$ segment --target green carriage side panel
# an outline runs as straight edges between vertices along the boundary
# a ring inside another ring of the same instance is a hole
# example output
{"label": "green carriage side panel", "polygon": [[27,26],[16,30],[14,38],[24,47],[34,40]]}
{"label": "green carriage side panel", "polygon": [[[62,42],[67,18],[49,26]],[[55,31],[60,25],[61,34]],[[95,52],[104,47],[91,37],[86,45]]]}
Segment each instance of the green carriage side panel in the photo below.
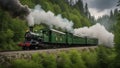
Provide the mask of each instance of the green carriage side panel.
{"label": "green carriage side panel", "polygon": [[94,41],[97,46],[98,43],[98,39],[95,39]]}
{"label": "green carriage side panel", "polygon": [[94,38],[87,38],[87,44],[98,44],[98,40]]}
{"label": "green carriage side panel", "polygon": [[67,33],[67,42],[68,44],[72,44],[73,42],[73,35],[71,33]]}
{"label": "green carriage side panel", "polygon": [[65,35],[64,33],[60,32],[57,31],[52,29],[51,32],[52,30],[51,35],[51,43],[65,43],[66,42]]}
{"label": "green carriage side panel", "polygon": [[66,43],[66,34],[61,34],[59,37],[60,44],[61,43]]}
{"label": "green carriage side panel", "polygon": [[56,33],[52,31],[51,34],[52,38],[51,36],[51,43],[55,43],[56,42],[57,44],[58,40],[57,35]]}
{"label": "green carriage side panel", "polygon": [[61,34],[60,33],[59,38],[60,43],[66,43],[66,34]]}
{"label": "green carriage side panel", "polygon": [[86,44],[86,38],[85,38],[74,36],[73,39],[73,44]]}
{"label": "green carriage side panel", "polygon": [[44,30],[43,33],[43,42],[49,42],[49,31]]}

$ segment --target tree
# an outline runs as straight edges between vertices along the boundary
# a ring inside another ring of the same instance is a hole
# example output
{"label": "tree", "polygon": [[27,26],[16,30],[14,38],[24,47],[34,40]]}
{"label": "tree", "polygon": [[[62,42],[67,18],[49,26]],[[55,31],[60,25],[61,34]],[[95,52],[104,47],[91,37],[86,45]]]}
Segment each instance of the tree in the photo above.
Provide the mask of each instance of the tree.
{"label": "tree", "polygon": [[110,12],[110,18],[113,18],[114,15],[112,9]]}
{"label": "tree", "polygon": [[84,13],[83,3],[82,0],[79,0],[78,2],[79,8],[81,11],[81,13]]}
{"label": "tree", "polygon": [[115,27],[115,33],[114,31],[115,35],[115,46],[117,54],[115,62],[115,68],[120,68],[120,57],[119,59],[120,55],[120,12],[117,17],[117,23]]}
{"label": "tree", "polygon": [[54,6],[54,10],[56,14],[60,14],[61,10],[59,6],[60,5],[55,4]]}
{"label": "tree", "polygon": [[85,7],[85,11],[84,11],[86,16],[88,17],[89,15],[88,4],[86,2]]}
{"label": "tree", "polygon": [[97,65],[98,67],[96,68],[117,68],[113,66],[113,62],[115,57],[113,53],[114,53],[112,49],[108,48],[105,47],[101,45],[101,46],[98,47],[97,54]]}
{"label": "tree", "polygon": [[16,43],[22,40],[25,32],[26,24],[25,22],[20,20],[19,18],[14,18],[14,19],[7,13],[9,12],[6,12],[1,9],[0,10],[0,20],[1,18],[0,23],[0,27],[1,25],[0,30],[0,35],[1,33],[0,38],[0,48],[3,50],[9,50],[13,49],[11,50],[18,49],[17,44]]}
{"label": "tree", "polygon": [[114,10],[114,14],[116,17],[119,12],[117,8]]}

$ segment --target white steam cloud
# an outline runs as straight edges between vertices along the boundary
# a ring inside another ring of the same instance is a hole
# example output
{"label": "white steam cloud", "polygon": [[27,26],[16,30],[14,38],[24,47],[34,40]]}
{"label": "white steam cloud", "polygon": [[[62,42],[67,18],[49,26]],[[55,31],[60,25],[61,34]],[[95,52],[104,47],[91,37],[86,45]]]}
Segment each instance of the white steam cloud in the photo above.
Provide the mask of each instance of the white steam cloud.
{"label": "white steam cloud", "polygon": [[99,40],[99,44],[102,44],[108,47],[113,47],[114,43],[113,40],[114,42],[114,35],[113,34],[108,32],[105,28],[105,27],[101,25],[98,23],[97,24],[92,26],[88,28],[89,27],[77,28],[79,29],[74,29],[74,35],[76,35],[82,37],[96,38]]}
{"label": "white steam cloud", "polygon": [[79,0],[68,0],[69,4],[71,5],[75,5]]}
{"label": "white steam cloud", "polygon": [[31,9],[31,13],[29,14],[27,18],[29,26],[32,26],[36,24],[40,24],[42,23],[47,25],[51,28],[54,26],[58,28],[60,28],[64,30],[68,30],[66,31],[73,33],[75,35],[82,37],[86,37],[95,38],[99,39],[99,44],[102,44],[108,47],[113,47],[114,34],[113,36],[113,34],[108,32],[105,28],[105,27],[99,24],[94,25],[88,28],[88,27],[79,28],[77,29],[73,29],[73,22],[66,19],[67,18],[62,18],[62,16],[60,14],[56,16],[55,15],[55,14],[50,11],[46,12],[42,9],[40,5],[36,5],[34,9]]}
{"label": "white steam cloud", "polygon": [[41,24],[42,23],[47,25],[50,26],[51,29],[54,25],[55,26],[58,28],[60,27],[61,28],[64,30],[71,31],[73,31],[72,26],[73,28],[73,22],[66,19],[67,18],[62,18],[62,16],[60,14],[56,16],[55,15],[54,13],[50,11],[46,12],[42,9],[40,5],[35,6],[35,9],[31,10],[31,12],[27,18],[29,23],[29,26],[33,26],[35,24]]}

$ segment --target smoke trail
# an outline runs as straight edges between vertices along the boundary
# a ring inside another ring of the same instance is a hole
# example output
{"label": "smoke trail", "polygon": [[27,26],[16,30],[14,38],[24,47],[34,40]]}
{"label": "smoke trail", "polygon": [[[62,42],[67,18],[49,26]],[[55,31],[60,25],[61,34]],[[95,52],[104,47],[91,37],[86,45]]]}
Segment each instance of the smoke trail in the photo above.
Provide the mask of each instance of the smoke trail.
{"label": "smoke trail", "polygon": [[22,17],[27,16],[29,14],[29,10],[27,6],[20,5],[22,4],[18,1],[20,0],[0,0],[0,7],[5,10],[9,12],[13,17],[18,17],[16,16]]}
{"label": "smoke trail", "polygon": [[33,26],[35,24],[40,24],[42,23],[47,25],[52,28],[53,25],[57,27],[59,27],[63,29],[73,33],[75,35],[82,37],[96,38],[99,39],[99,44],[102,44],[108,47],[113,47],[113,42],[114,36],[113,34],[108,32],[105,28],[105,27],[99,24],[94,25],[88,28],[88,27],[79,28],[77,29],[73,29],[73,22],[69,21],[65,18],[62,18],[61,15],[59,15],[55,16],[54,13],[50,12],[52,11],[45,12],[40,6],[41,5],[36,5],[34,9],[31,9],[31,13],[29,14],[27,18],[29,26]]}
{"label": "smoke trail", "polygon": [[74,35],[77,35],[83,37],[96,38],[98,38],[99,42],[99,44],[102,44],[108,47],[113,47],[114,41],[113,43],[114,37],[114,35],[106,30],[105,27],[97,23],[97,24],[90,27],[89,28],[87,27],[82,28],[74,29]]}
{"label": "smoke trail", "polygon": [[62,16],[60,14],[56,16],[54,15],[55,14],[50,11],[46,12],[42,9],[40,5],[38,5],[36,6],[35,7],[32,11],[31,9],[31,13],[28,15],[27,19],[29,23],[29,26],[33,26],[35,24],[41,24],[42,23],[47,25],[50,26],[51,29],[54,25],[56,28],[62,28],[60,29],[66,30],[70,32],[73,31],[72,25],[73,27],[73,22],[72,21],[68,21],[66,18],[62,18]]}
{"label": "smoke trail", "polygon": [[80,0],[67,0],[70,5],[74,5]]}

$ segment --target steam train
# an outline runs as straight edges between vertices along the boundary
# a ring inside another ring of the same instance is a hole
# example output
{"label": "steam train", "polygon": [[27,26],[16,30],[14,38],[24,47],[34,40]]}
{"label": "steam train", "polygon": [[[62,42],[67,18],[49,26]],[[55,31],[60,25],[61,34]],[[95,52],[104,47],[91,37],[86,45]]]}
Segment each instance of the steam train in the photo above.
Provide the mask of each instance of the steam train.
{"label": "steam train", "polygon": [[28,30],[25,34],[25,38],[24,42],[19,43],[19,47],[20,45],[24,50],[31,49],[41,49],[52,48],[56,48],[69,47],[84,46],[89,46],[93,45],[91,46],[95,45],[94,46],[98,44],[98,39],[94,38],[81,37],[73,35],[72,33],[64,32],[59,31],[54,29],[42,29],[35,32],[33,32],[33,27],[31,27],[29,32]]}

